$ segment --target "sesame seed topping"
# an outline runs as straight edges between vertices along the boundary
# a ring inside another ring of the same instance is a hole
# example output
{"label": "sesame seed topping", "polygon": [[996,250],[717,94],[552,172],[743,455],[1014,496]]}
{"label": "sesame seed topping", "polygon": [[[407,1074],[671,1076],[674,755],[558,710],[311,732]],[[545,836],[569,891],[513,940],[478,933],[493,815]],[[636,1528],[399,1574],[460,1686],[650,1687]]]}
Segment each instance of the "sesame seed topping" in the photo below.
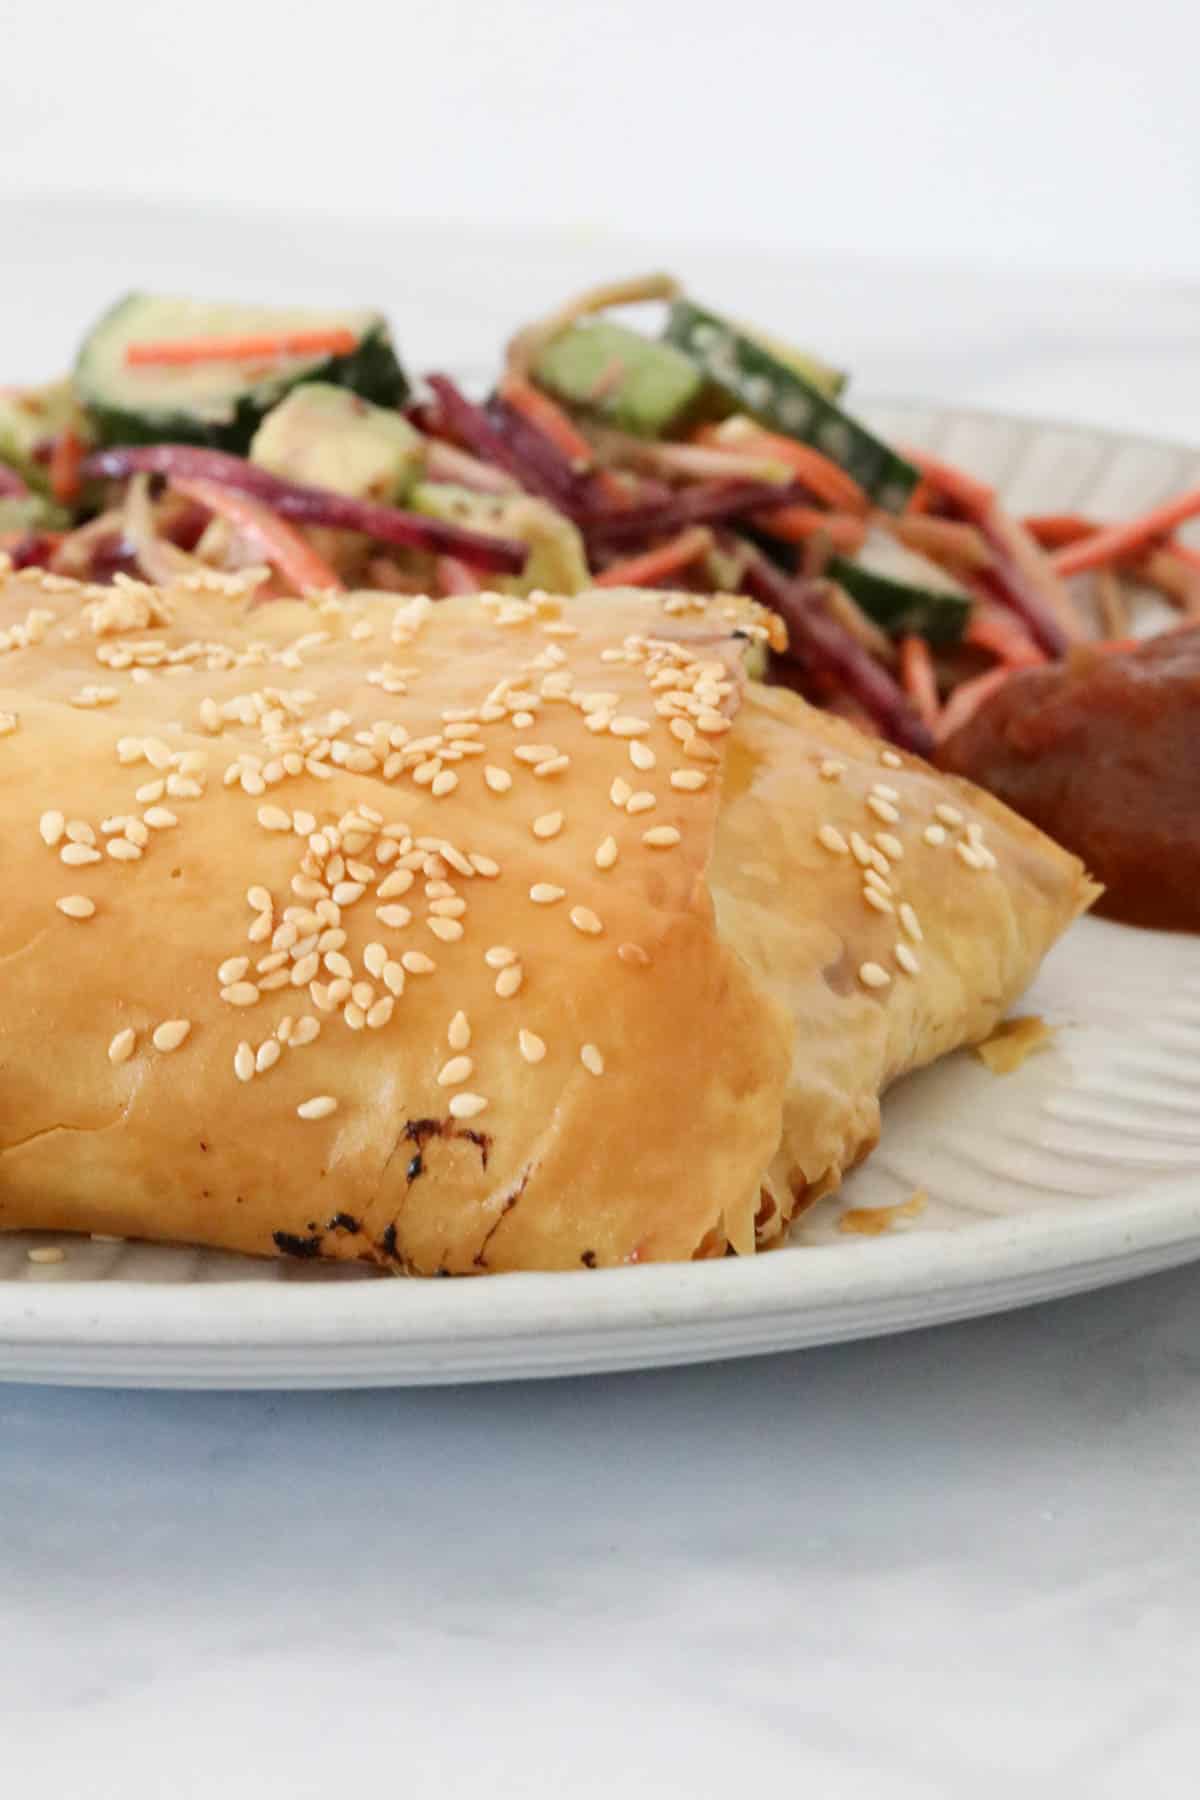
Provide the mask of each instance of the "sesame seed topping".
{"label": "sesame seed topping", "polygon": [[108,855],[115,860],[122,861],[128,861],[139,860],[143,853],[139,846],[123,837],[114,837],[109,840],[106,846]]}
{"label": "sesame seed topping", "polygon": [[964,865],[976,870],[983,870],[988,866],[986,856],[982,853],[980,848],[962,840],[955,844],[955,852]]}
{"label": "sesame seed topping", "polygon": [[95,903],[87,896],[76,894],[60,897],[56,902],[57,909],[69,919],[84,920],[92,917],[96,910]]}
{"label": "sesame seed topping", "polygon": [[890,882],[886,877],[880,875],[877,869],[872,867],[863,870],[863,878],[866,885],[876,888],[887,896],[891,896],[892,890]]}
{"label": "sesame seed topping", "polygon": [[611,735],[620,738],[633,738],[646,734],[651,729],[649,721],[630,715],[621,715],[613,718],[609,727]]}
{"label": "sesame seed topping", "polygon": [[221,985],[228,985],[240,980],[246,974],[249,967],[249,958],[245,956],[238,956],[225,960],[217,969],[218,980]]}
{"label": "sesame seed topping", "polygon": [[495,983],[495,992],[499,998],[512,998],[523,986],[523,970],[518,962],[501,969]]}
{"label": "sesame seed topping", "polygon": [[467,1119],[477,1116],[486,1109],[488,1102],[486,1098],[475,1093],[463,1092],[453,1096],[449,1103],[449,1111],[452,1116],[459,1119]]}
{"label": "sesame seed topping", "polygon": [[50,1265],[62,1263],[65,1259],[65,1252],[63,1248],[56,1246],[39,1246],[31,1248],[27,1251],[27,1259],[30,1263],[38,1265]]}
{"label": "sesame seed topping", "polygon": [[324,966],[331,975],[352,979],[354,973],[352,964],[344,954],[335,950],[324,954]]}
{"label": "sesame seed topping", "polygon": [[569,767],[570,759],[567,754],[560,754],[537,763],[533,770],[536,778],[547,778],[563,772]]}
{"label": "sesame seed topping", "polygon": [[681,834],[675,826],[664,825],[651,828],[642,834],[642,843],[648,847],[655,848],[664,848],[673,847],[679,844],[681,840]]}
{"label": "sesame seed topping", "polygon": [[902,902],[898,910],[899,921],[903,930],[914,942],[923,942],[923,932],[917,914],[909,902]]}
{"label": "sesame seed topping", "polygon": [[925,827],[923,834],[924,841],[932,847],[939,847],[945,843],[947,834],[943,825],[932,823]]}
{"label": "sesame seed topping", "polygon": [[350,1000],[343,1009],[343,1020],[347,1027],[353,1030],[362,1030],[366,1023],[366,1012],[357,1002]]}
{"label": "sesame seed topping", "polygon": [[569,916],[572,925],[582,933],[590,935],[598,935],[602,933],[603,926],[601,921],[594,911],[584,906],[577,906],[571,909]]}
{"label": "sesame seed topping", "polygon": [[247,903],[256,911],[271,911],[273,904],[270,893],[266,888],[260,885],[250,887],[246,895]]}
{"label": "sesame seed topping", "polygon": [[891,901],[875,887],[869,886],[863,886],[863,897],[867,904],[877,911],[891,915],[895,910]]}
{"label": "sesame seed topping", "polygon": [[852,831],[849,841],[851,853],[862,868],[866,868],[872,865],[873,855],[871,847],[858,831]]}
{"label": "sesame seed topping", "polygon": [[907,973],[914,976],[918,975],[920,971],[920,964],[915,954],[907,944],[900,942],[895,946],[894,953],[897,964]]}
{"label": "sesame seed topping", "polygon": [[407,892],[413,885],[415,878],[413,870],[402,868],[393,871],[386,876],[376,889],[377,898],[384,900],[395,898]]}
{"label": "sesame seed topping", "polygon": [[42,814],[39,823],[39,829],[43,842],[49,847],[55,847],[64,835],[66,823],[63,812],[50,809]]}
{"label": "sesame seed topping", "polygon": [[867,807],[878,818],[885,823],[894,824],[899,822],[900,814],[896,806],[878,793],[872,793],[867,798],[866,803]]}
{"label": "sesame seed topping", "polygon": [[465,1013],[460,1009],[450,1021],[447,1032],[447,1042],[451,1049],[462,1051],[469,1047],[472,1035],[469,1021]]}
{"label": "sesame seed topping", "polygon": [[642,790],[631,794],[626,804],[626,812],[632,816],[654,809],[656,805],[656,796],[651,792]]}
{"label": "sesame seed topping", "polygon": [[934,809],[936,818],[946,825],[952,827],[960,826],[963,822],[963,815],[957,808],[945,803],[938,803]]}
{"label": "sesame seed topping", "polygon": [[647,952],[639,945],[627,942],[619,946],[617,953],[620,960],[632,966],[650,967],[651,959]]}
{"label": "sesame seed topping", "polygon": [[493,765],[486,765],[484,769],[484,777],[486,784],[491,791],[498,794],[504,793],[510,790],[512,786],[512,777],[509,772]]}
{"label": "sesame seed topping", "polygon": [[338,1110],[338,1099],[328,1095],[320,1095],[306,1100],[297,1107],[297,1115],[303,1120],[316,1120],[326,1118]]}
{"label": "sesame seed topping", "polygon": [[896,803],[900,797],[898,792],[894,787],[881,783],[874,783],[871,792],[888,802]]}
{"label": "sesame seed topping", "polygon": [[858,970],[859,978],[863,985],[871,989],[881,989],[891,984],[891,978],[886,969],[876,962],[870,961],[863,963]]}
{"label": "sesame seed topping", "polygon": [[830,824],[826,823],[819,828],[817,835],[819,843],[825,848],[835,854],[841,855],[849,853],[849,846],[845,838],[837,828]]}
{"label": "sesame seed topping", "polygon": [[508,946],[498,945],[487,948],[484,954],[484,959],[488,966],[494,968],[503,968],[512,964],[518,960],[518,954],[516,950]]}
{"label": "sesame seed topping", "polygon": [[602,1053],[595,1044],[589,1042],[582,1046],[580,1052],[580,1059],[584,1067],[595,1076],[601,1076],[605,1070],[605,1063]]}
{"label": "sesame seed topping", "polygon": [[260,825],[268,831],[291,832],[292,822],[290,814],[280,807],[270,804],[265,804],[258,809],[257,818]]}
{"label": "sesame seed topping", "polygon": [[410,950],[404,952],[400,960],[403,968],[408,974],[419,975],[432,974],[437,968],[436,962],[421,951]]}
{"label": "sesame seed topping", "polygon": [[522,1058],[530,1065],[540,1063],[546,1055],[546,1045],[542,1038],[524,1028],[518,1032],[518,1046]]}
{"label": "sesame seed topping", "polygon": [[464,934],[464,929],[461,923],[456,919],[439,916],[430,916],[425,922],[429,930],[442,941],[449,943],[461,940]]}
{"label": "sesame seed topping", "polygon": [[597,867],[602,870],[607,870],[612,868],[618,860],[618,847],[615,839],[610,835],[604,838],[598,846],[594,854],[594,861]]}
{"label": "sesame seed topping", "polygon": [[144,823],[152,829],[166,829],[178,825],[178,819],[175,813],[163,806],[150,806],[143,815]]}
{"label": "sesame seed topping", "polygon": [[533,834],[540,839],[554,838],[561,830],[564,822],[564,814],[560,811],[554,811],[541,815],[533,820],[532,827]]}
{"label": "sesame seed topping", "polygon": [[819,773],[822,779],[833,781],[839,779],[846,769],[846,764],[836,759],[824,759],[819,767]]}
{"label": "sesame seed topping", "polygon": [[390,928],[402,928],[410,922],[412,915],[410,909],[400,904],[388,904],[375,909],[375,916],[381,923]]}
{"label": "sesame seed topping", "polygon": [[643,772],[655,769],[657,762],[657,757],[651,747],[639,738],[630,739],[628,747],[629,760],[636,769]]}
{"label": "sesame seed topping", "polygon": [[381,997],[372,1003],[366,1013],[366,1024],[369,1029],[380,1029],[388,1023],[394,1010],[395,1002],[393,997],[389,994]]}
{"label": "sesame seed topping", "polygon": [[403,993],[405,984],[405,971],[400,963],[390,959],[385,965],[382,975],[382,980],[390,993],[397,996]]}
{"label": "sesame seed topping", "polygon": [[435,775],[431,784],[431,791],[434,796],[440,798],[452,792],[458,785],[458,775],[451,770],[444,769]]}
{"label": "sesame seed topping", "polygon": [[87,865],[101,861],[101,853],[87,844],[68,842],[60,852],[60,859],[65,865],[75,867]]}
{"label": "sesame seed topping", "polygon": [[500,875],[500,865],[492,858],[476,852],[470,852],[469,860],[476,873],[485,879],[494,879]]}
{"label": "sesame seed topping", "polygon": [[260,997],[259,988],[255,983],[248,981],[237,981],[220,989],[220,998],[228,1004],[241,1007],[256,1005]]}
{"label": "sesame seed topping", "polygon": [[447,1060],[439,1072],[437,1078],[438,1085],[444,1087],[457,1086],[469,1079],[474,1067],[473,1060],[467,1055],[458,1055]]}
{"label": "sesame seed topping", "polygon": [[257,1073],[264,1073],[274,1066],[279,1060],[282,1054],[282,1047],[276,1038],[267,1038],[259,1047],[255,1057],[255,1068]]}
{"label": "sesame seed topping", "polygon": [[893,750],[886,748],[880,752],[880,761],[884,766],[894,769],[899,769],[903,767],[902,758]]}
{"label": "sesame seed topping", "polygon": [[670,783],[673,788],[683,791],[699,791],[707,785],[708,777],[704,771],[685,769],[673,771],[670,776]]}
{"label": "sesame seed topping", "polygon": [[631,797],[633,791],[629,783],[624,778],[617,776],[613,781],[610,787],[609,796],[613,805],[624,808]]}
{"label": "sesame seed topping", "polygon": [[152,1041],[156,1049],[164,1053],[169,1053],[180,1047],[187,1038],[191,1029],[191,1021],[184,1019],[177,1019],[161,1022],[152,1033]]}
{"label": "sesame seed topping", "polygon": [[113,1066],[123,1064],[132,1056],[136,1042],[136,1034],[133,1029],[128,1027],[116,1032],[108,1047],[108,1059]]}
{"label": "sesame seed topping", "polygon": [[529,892],[529,897],[535,904],[542,905],[554,904],[564,898],[566,890],[554,884],[543,882],[534,883]]}
{"label": "sesame seed topping", "polygon": [[236,1078],[243,1083],[248,1082],[252,1079],[255,1073],[255,1055],[251,1045],[243,1039],[237,1046],[234,1057],[234,1070]]}

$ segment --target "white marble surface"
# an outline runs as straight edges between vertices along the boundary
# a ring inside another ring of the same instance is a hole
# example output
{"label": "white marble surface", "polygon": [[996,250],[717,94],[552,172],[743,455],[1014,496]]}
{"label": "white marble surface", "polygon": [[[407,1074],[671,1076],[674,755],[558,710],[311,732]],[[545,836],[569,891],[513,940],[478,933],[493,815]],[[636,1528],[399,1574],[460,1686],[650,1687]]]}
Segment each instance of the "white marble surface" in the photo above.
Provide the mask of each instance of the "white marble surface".
{"label": "white marble surface", "polygon": [[[0,1390],[0,1792],[25,1800],[307,1800],[320,1796],[723,1796],[799,1790],[826,1800],[988,1800],[1003,1793],[1126,1800],[1194,1793],[1200,1671],[1200,1268],[1000,1319],[747,1365],[533,1386],[432,1392],[239,1396]],[[782,314],[802,293],[814,339],[844,344],[865,384],[1200,437],[1200,391],[1190,379],[1200,300],[1190,289],[1029,279],[823,260],[776,287],[761,270],[742,310]],[[102,230],[63,239],[69,207],[38,233],[36,256],[69,274],[56,301],[20,326],[51,368],[103,285]],[[123,245],[142,274],[189,276],[187,220],[164,215]],[[288,234],[290,273],[318,290],[359,283],[363,268]],[[483,351],[488,293],[441,317],[441,354]],[[506,309],[546,298],[534,245],[506,262]],[[739,285],[715,254],[691,248],[685,260],[715,295]],[[479,238],[450,252],[468,275],[488,258]],[[595,269],[601,247],[573,239],[575,263]]]}

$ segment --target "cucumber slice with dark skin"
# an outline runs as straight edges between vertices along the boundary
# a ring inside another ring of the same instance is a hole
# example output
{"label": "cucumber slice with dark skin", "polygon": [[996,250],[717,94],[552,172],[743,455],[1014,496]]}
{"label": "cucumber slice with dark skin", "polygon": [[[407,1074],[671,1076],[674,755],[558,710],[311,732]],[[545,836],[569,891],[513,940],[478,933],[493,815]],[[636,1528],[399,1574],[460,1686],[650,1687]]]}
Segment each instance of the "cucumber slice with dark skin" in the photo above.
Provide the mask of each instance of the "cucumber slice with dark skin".
{"label": "cucumber slice with dark skin", "polygon": [[973,596],[934,562],[905,548],[883,532],[873,532],[854,559],[834,557],[828,565],[827,574],[845,588],[869,617],[891,636],[918,634],[933,644],[953,644],[961,639],[973,604]]}
{"label": "cucumber slice with dark skin", "polygon": [[598,319],[572,325],[543,347],[532,368],[537,383],[569,405],[590,413],[636,436],[658,437],[680,426],[696,408],[707,382],[692,357],[659,340],[650,339],[614,321]]}
{"label": "cucumber slice with dark skin", "polygon": [[[244,454],[264,416],[295,387],[311,380],[344,387],[379,405],[398,407],[408,397],[408,383],[392,346],[386,320],[370,310],[336,312],[217,303],[134,294],[123,299],[100,320],[82,346],[75,367],[75,386],[99,441],[104,444],[187,442]],[[211,361],[182,366],[129,367],[124,359],[129,346],[138,342],[348,326],[357,342],[347,353],[287,357],[255,366],[233,361]]]}
{"label": "cucumber slice with dark skin", "polygon": [[803,375],[794,358],[784,359],[731,322],[687,299],[672,303],[665,339],[691,357],[728,401],[774,431],[812,445],[848,472],[881,509],[901,511],[919,481],[919,471],[835,404],[831,397]]}

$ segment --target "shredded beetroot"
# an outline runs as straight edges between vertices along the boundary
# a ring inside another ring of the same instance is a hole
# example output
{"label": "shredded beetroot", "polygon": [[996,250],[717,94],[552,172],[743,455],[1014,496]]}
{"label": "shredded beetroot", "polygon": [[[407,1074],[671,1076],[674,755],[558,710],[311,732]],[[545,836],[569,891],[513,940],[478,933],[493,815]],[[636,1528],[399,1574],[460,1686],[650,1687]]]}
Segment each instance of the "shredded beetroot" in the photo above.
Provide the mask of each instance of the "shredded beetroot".
{"label": "shredded beetroot", "polygon": [[28,486],[20,475],[16,471],[0,461],[0,497],[21,498],[27,496],[29,492]]}
{"label": "shredded beetroot", "polygon": [[7,552],[14,570],[38,567],[47,567],[58,548],[60,534],[44,533],[30,530],[9,547]]}
{"label": "shredded beetroot", "polygon": [[771,508],[802,502],[809,497],[800,483],[783,484],[747,481],[708,483],[696,483],[661,501],[593,514],[582,522],[589,547],[600,550],[614,549],[673,534],[692,524],[715,523]]}
{"label": "shredded beetroot", "polygon": [[508,446],[511,456],[524,473],[525,484],[538,483],[548,499],[573,519],[584,517],[591,511],[607,515],[612,506],[600,490],[592,473],[578,470],[551,439],[532,421],[502,399],[496,397],[489,403],[488,416],[494,428]]}
{"label": "shredded beetroot", "polygon": [[807,671],[814,675],[829,674],[879,725],[882,731],[900,746],[924,757],[932,753],[934,739],[894,680],[819,603],[819,585],[786,575],[755,549],[742,576],[746,590],[781,615],[787,625],[792,647]]}
{"label": "shredded beetroot", "polygon": [[330,490],[287,481],[230,453],[177,444],[163,444],[137,447],[113,447],[88,457],[82,472],[88,477],[120,480],[141,471],[186,479],[211,480],[260,500],[277,513],[294,522],[356,531],[381,542],[455,556],[472,566],[502,573],[520,574],[527,557],[527,546],[515,540],[495,537],[379,503],[365,501]]}

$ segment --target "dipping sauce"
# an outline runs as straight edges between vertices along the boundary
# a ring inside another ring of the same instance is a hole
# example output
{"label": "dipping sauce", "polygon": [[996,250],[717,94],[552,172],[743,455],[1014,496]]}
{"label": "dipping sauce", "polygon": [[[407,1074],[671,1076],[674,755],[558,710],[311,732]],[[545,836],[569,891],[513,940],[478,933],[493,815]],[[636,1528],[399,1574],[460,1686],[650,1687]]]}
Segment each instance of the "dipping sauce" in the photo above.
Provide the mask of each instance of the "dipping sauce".
{"label": "dipping sauce", "polygon": [[1095,910],[1125,922],[1166,929],[1200,932],[1200,622],[1164,634],[1126,652],[1077,649],[1064,663],[1015,672],[960,730],[943,743],[936,758],[943,768],[966,776],[991,791],[1080,857],[1106,890]]}

